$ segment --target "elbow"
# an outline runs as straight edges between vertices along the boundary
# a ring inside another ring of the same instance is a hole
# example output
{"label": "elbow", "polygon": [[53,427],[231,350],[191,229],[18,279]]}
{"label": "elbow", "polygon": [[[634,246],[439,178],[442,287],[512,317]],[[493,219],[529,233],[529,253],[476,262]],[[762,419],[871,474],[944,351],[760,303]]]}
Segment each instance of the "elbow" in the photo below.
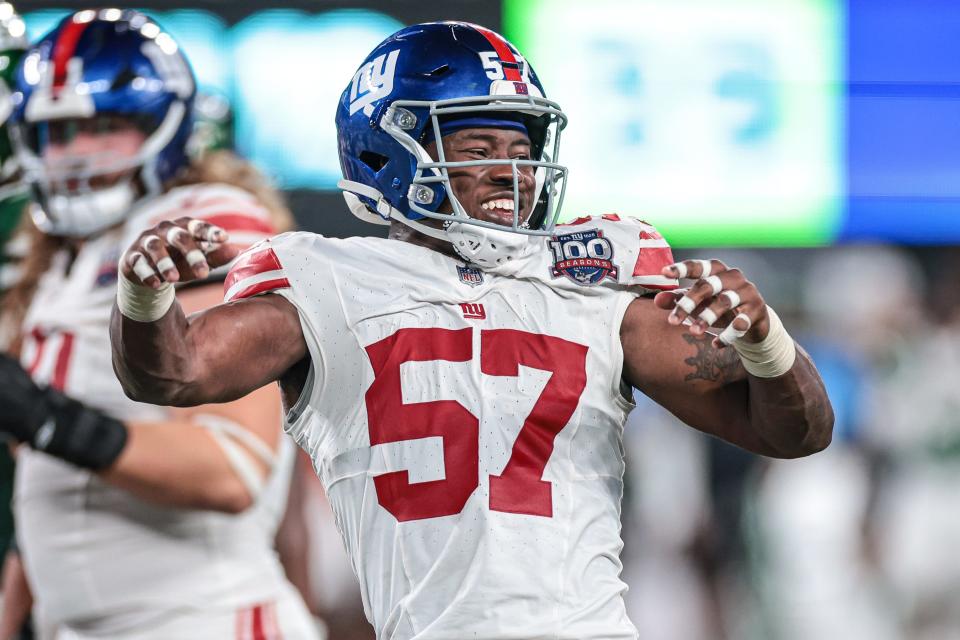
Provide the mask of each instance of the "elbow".
{"label": "elbow", "polygon": [[826,415],[814,422],[808,423],[804,436],[797,444],[785,451],[780,451],[778,457],[792,459],[806,457],[825,450],[832,442],[834,419],[832,409]]}
{"label": "elbow", "polygon": [[835,420],[835,416],[831,404],[826,400],[825,405],[818,415],[809,419],[810,426],[807,437],[804,442],[805,446],[805,453],[802,455],[810,455],[824,450],[831,444]]}
{"label": "elbow", "polygon": [[188,380],[181,380],[146,374],[138,375],[122,366],[114,359],[114,370],[117,378],[126,397],[136,402],[162,406],[181,407],[189,407],[205,403],[202,399],[198,398],[196,391],[200,386]]}
{"label": "elbow", "polygon": [[143,403],[158,405],[164,405],[165,394],[158,394],[156,386],[136,384],[118,373],[117,378],[126,397],[133,401]]}
{"label": "elbow", "polygon": [[254,501],[250,495],[245,491],[240,494],[223,499],[215,510],[232,515],[238,515],[243,513],[253,506]]}
{"label": "elbow", "polygon": [[806,457],[820,452],[826,449],[832,443],[832,423],[827,428],[815,430],[809,435],[791,455],[784,457],[795,458]]}
{"label": "elbow", "polygon": [[162,406],[175,406],[179,407],[192,406],[183,388],[178,385],[154,381],[143,383],[135,383],[118,375],[122,389],[126,397],[136,402]]}
{"label": "elbow", "polygon": [[238,481],[224,483],[215,491],[211,492],[202,499],[202,503],[199,507],[206,510],[215,511],[231,515],[239,515],[251,508],[255,502],[254,498],[243,484]]}

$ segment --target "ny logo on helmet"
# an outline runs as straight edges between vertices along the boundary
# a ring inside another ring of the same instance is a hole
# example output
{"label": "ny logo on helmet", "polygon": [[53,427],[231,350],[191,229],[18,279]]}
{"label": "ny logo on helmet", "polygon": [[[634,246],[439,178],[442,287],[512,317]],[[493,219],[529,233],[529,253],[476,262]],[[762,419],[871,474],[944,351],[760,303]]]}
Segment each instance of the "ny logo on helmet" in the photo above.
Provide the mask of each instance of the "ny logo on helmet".
{"label": "ny logo on helmet", "polygon": [[349,114],[352,115],[362,108],[365,115],[371,116],[373,111],[373,103],[390,95],[393,90],[394,76],[399,50],[395,50],[386,54],[380,55],[362,66],[356,73],[353,78],[350,96]]}
{"label": "ny logo on helmet", "polygon": [[[37,121],[64,118],[85,118],[95,114],[96,109],[92,96],[87,92],[77,91],[83,77],[83,59],[75,56],[66,62],[65,74],[57,79],[56,65],[49,63],[34,63],[40,74],[39,81],[26,106],[25,116],[28,121]],[[28,63],[32,61],[28,57]]]}

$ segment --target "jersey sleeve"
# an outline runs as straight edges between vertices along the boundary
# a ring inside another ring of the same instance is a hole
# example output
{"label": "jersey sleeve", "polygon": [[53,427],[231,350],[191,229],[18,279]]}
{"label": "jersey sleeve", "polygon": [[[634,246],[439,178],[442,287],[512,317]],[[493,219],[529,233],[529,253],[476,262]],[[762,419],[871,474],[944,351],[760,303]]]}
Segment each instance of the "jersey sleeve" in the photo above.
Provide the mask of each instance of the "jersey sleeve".
{"label": "jersey sleeve", "polygon": [[254,245],[239,255],[230,268],[224,281],[224,303],[243,299],[292,287],[291,283],[270,239],[266,239]]}
{"label": "jersey sleeve", "polygon": [[650,292],[666,291],[678,288],[679,284],[677,280],[663,276],[661,272],[664,267],[674,262],[672,251],[666,239],[649,223],[632,217],[615,214],[607,214],[600,216],[578,218],[565,225],[557,225],[558,232],[581,226],[598,229],[614,246],[614,259],[619,272],[617,281],[642,294]]}
{"label": "jersey sleeve", "polygon": [[[240,255],[231,268],[224,283],[224,302],[234,302],[266,294],[275,294],[287,300],[297,311],[303,336],[310,358],[310,372],[296,404],[287,410],[285,429],[301,447],[311,452],[323,437],[323,432],[312,418],[314,407],[336,407],[335,398],[351,385],[360,385],[364,379],[365,360],[356,357],[356,340],[344,310],[335,272],[344,255],[336,251],[336,241],[308,232],[289,232],[261,241]],[[358,386],[351,393],[363,394]]]}

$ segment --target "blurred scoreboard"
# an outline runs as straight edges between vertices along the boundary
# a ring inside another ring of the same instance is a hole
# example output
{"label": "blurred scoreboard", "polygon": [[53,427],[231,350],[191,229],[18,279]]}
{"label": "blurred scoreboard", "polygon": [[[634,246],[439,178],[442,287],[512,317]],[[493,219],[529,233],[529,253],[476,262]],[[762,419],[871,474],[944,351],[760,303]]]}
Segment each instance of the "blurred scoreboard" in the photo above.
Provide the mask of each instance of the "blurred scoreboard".
{"label": "blurred scoreboard", "polygon": [[532,60],[551,97],[557,99],[571,117],[561,160],[572,167],[565,215],[613,210],[649,219],[676,245],[742,245],[797,246],[856,241],[939,244],[960,243],[960,1],[940,0],[505,0],[505,31]]}
{"label": "blurred scoreboard", "polygon": [[572,121],[564,135],[561,161],[571,167],[565,216],[614,211],[648,219],[676,244],[820,244],[830,240],[839,221],[842,184],[841,100],[842,48],[838,7],[835,2],[803,0],[590,0],[506,0],[506,33],[533,63],[549,95],[560,103]]}
{"label": "blurred scoreboard", "polygon": [[[235,105],[237,147],[287,189],[332,191],[340,174],[333,120],[337,98],[366,53],[387,35],[412,20],[471,18],[501,29],[532,62],[546,88],[570,116],[560,160],[572,168],[564,217],[613,212],[641,217],[657,225],[675,245],[810,246],[860,240],[947,244],[960,242],[960,1],[938,0],[502,0],[502,25],[490,23],[490,17],[446,14],[444,3],[398,3],[407,12],[395,13],[389,3],[371,1],[340,9],[335,2],[277,9],[277,3],[250,3],[241,17],[222,15],[214,2],[195,9],[147,10],[183,45],[197,73],[201,90],[224,94]],[[40,36],[65,14],[64,9],[44,9],[26,13],[31,37]],[[450,10],[481,6],[465,2]]]}

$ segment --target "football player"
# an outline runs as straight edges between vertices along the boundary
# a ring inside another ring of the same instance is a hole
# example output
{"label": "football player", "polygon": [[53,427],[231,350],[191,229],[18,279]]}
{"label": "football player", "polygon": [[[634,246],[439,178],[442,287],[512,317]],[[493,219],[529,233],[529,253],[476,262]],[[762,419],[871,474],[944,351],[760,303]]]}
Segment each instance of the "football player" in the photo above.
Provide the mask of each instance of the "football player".
{"label": "football player", "polygon": [[[10,86],[14,70],[28,45],[23,21],[10,4],[3,2],[0,6],[0,300],[5,291],[15,282],[18,272],[17,266],[22,256],[10,242],[17,228],[28,199],[10,142],[7,123],[14,106]],[[5,343],[3,331],[0,327],[0,345]]]}
{"label": "football player", "polygon": [[[289,225],[290,215],[276,195],[246,163],[226,153],[207,153],[192,162],[185,151],[193,126],[194,75],[175,41],[153,21],[133,10],[82,10],[68,17],[27,52],[15,75],[16,107],[11,120],[13,145],[36,204],[30,210],[34,227],[30,256],[16,289],[5,312],[23,329],[20,359],[0,358],[0,429],[30,446],[20,448],[16,481],[17,537],[40,619],[65,638],[315,638],[317,633],[300,597],[285,578],[272,545],[289,485],[294,446],[281,436],[279,395],[270,388],[238,396],[229,404],[174,410],[134,402],[125,396],[111,368],[108,327],[121,251],[141,229],[189,214],[194,224],[215,225],[232,233],[222,252],[237,251]],[[204,268],[203,278],[178,293],[184,309],[199,310],[219,299],[217,275]],[[158,246],[176,236],[166,232],[163,239],[147,238],[145,246]]]}
{"label": "football player", "polygon": [[[9,2],[0,2],[0,305],[5,292],[17,281],[26,247],[16,234],[28,199],[10,143],[7,121],[14,107],[10,87],[14,69],[28,46],[25,24]],[[12,513],[10,509],[13,480],[13,461],[8,447],[0,444],[0,504],[3,526],[0,532],[0,551],[4,557],[2,579],[0,589],[4,596],[3,608],[0,612],[0,637],[15,637],[26,623],[32,603],[25,582],[20,558],[13,543]],[[0,323],[0,351],[16,338],[16,331]]]}
{"label": "football player", "polygon": [[[223,231],[201,221],[171,222],[144,232],[122,256],[117,306],[111,326],[115,366],[126,391],[142,401],[187,406],[232,399],[279,379],[286,402],[286,429],[313,458],[361,583],[368,618],[381,638],[636,638],[625,611],[619,561],[623,461],[621,435],[636,387],[695,427],[755,452],[776,457],[804,456],[824,448],[831,438],[832,412],[816,369],[743,274],[713,259],[673,262],[668,245],[651,225],[612,214],[556,225],[566,171],[557,158],[566,116],[546,95],[530,64],[502,36],[475,24],[444,22],[405,27],[375,48],[343,91],[336,115],[345,195],[351,210],[363,219],[390,224],[390,238],[327,239],[311,233],[285,233],[242,254],[224,284],[226,304],[189,318],[173,296],[173,283],[193,280],[235,256]],[[206,262],[188,261],[206,248]],[[678,278],[692,283],[678,291]]]}

